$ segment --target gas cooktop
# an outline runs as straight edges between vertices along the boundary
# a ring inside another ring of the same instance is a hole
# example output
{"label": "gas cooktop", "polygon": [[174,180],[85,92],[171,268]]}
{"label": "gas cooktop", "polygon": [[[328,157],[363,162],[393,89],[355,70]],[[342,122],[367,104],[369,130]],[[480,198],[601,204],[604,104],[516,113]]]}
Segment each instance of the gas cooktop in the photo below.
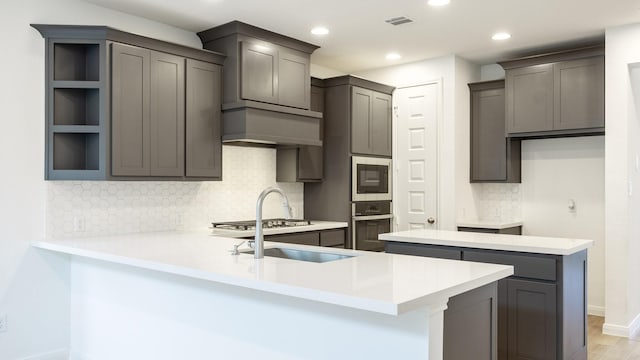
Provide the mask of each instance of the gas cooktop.
{"label": "gas cooktop", "polygon": [[[293,227],[298,226],[311,225],[311,221],[302,219],[292,219],[276,218],[274,219],[266,219],[262,221],[262,225],[264,229],[270,228],[274,228]],[[256,220],[248,220],[246,221],[220,222],[213,222],[212,224],[214,229],[235,230],[254,230],[256,225]]]}

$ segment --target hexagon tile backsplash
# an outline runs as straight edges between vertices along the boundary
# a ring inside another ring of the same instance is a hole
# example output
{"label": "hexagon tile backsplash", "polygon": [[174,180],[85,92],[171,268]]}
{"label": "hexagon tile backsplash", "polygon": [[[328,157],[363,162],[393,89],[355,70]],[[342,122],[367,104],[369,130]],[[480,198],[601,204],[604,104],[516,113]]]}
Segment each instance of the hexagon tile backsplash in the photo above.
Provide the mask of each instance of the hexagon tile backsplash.
{"label": "hexagon tile backsplash", "polygon": [[[255,206],[258,195],[266,187],[275,185],[276,153],[274,149],[228,146],[223,146],[223,181],[200,182],[164,181],[49,181],[47,188],[46,235],[51,238],[69,238],[157,231],[204,229],[214,221],[246,220],[255,218]],[[295,217],[303,217],[303,183],[277,183],[288,195]],[[265,200],[263,213],[265,217],[283,217],[282,202],[277,194],[272,194]]]}
{"label": "hexagon tile backsplash", "polygon": [[503,184],[483,183],[478,185],[480,185],[478,211],[479,219],[483,220],[502,221],[507,221],[521,220],[522,212],[521,184]]}

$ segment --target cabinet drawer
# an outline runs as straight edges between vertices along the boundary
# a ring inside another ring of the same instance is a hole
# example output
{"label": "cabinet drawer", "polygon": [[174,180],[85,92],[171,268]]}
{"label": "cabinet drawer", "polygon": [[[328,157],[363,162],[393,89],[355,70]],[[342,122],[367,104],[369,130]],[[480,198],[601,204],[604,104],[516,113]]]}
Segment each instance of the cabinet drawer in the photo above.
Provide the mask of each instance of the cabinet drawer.
{"label": "cabinet drawer", "polygon": [[443,246],[423,245],[419,244],[403,243],[391,242],[387,241],[385,247],[386,252],[390,253],[410,255],[438,258],[446,259],[461,260],[462,258],[462,252],[460,249]]}
{"label": "cabinet drawer", "polygon": [[556,281],[556,260],[555,256],[548,256],[532,254],[530,255],[517,255],[509,252],[487,251],[482,251],[464,250],[462,260],[499,264],[510,265],[514,266],[514,276],[526,278]]}
{"label": "cabinet drawer", "polygon": [[305,245],[310,245],[319,246],[319,232],[302,232],[300,233],[296,233],[273,235],[265,236],[265,240],[285,243],[289,243]]}
{"label": "cabinet drawer", "polygon": [[320,234],[320,246],[333,247],[344,246],[345,242],[345,229],[338,229],[336,230],[332,230],[322,231]]}

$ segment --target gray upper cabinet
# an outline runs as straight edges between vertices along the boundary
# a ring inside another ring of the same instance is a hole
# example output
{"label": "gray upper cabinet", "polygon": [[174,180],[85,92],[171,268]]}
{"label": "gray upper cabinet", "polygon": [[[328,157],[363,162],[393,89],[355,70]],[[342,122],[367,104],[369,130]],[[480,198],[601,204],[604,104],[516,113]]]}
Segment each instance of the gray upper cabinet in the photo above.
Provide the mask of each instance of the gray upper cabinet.
{"label": "gray upper cabinet", "polygon": [[285,48],[281,48],[279,52],[278,61],[278,101],[280,105],[306,109],[310,109],[310,57],[298,55],[289,51]]}
{"label": "gray upper cabinet", "polygon": [[266,46],[245,41],[240,43],[241,54],[240,63],[241,72],[240,76],[241,80],[241,98],[244,99],[265,102],[274,104],[278,104],[278,50],[271,46]]}
{"label": "gray upper cabinet", "polygon": [[604,133],[604,47],[599,45],[506,61],[500,63],[506,70],[506,122],[508,136],[521,137],[541,137],[587,135],[596,135]]}
{"label": "gray upper cabinet", "polygon": [[351,99],[352,103],[351,112],[351,152],[357,154],[391,156],[391,95],[354,86],[352,88]]}
{"label": "gray upper cabinet", "polygon": [[113,43],[112,48],[112,176],[182,176],[184,172],[184,126],[185,102],[184,58],[132,46]]}
{"label": "gray upper cabinet", "polygon": [[149,138],[149,92],[150,54],[148,50],[126,45],[112,44],[111,48],[112,52],[112,176],[150,176]]}
{"label": "gray upper cabinet", "polygon": [[554,65],[554,92],[555,98],[554,129],[565,130],[565,129],[598,128],[604,127],[604,79],[604,56],[563,62]]}
{"label": "gray upper cabinet", "polygon": [[198,33],[204,48],[226,54],[223,70],[223,97],[222,112],[223,130],[222,141],[227,144],[245,145],[255,143],[261,146],[268,144],[280,146],[298,146],[303,145],[322,146],[320,131],[321,113],[310,110],[310,55],[319,47],[305,42],[237,21],[233,21]]}
{"label": "gray upper cabinet", "polygon": [[185,142],[185,78],[184,74],[185,58],[174,55],[151,51],[150,102],[149,140],[150,148],[150,176],[184,176]]}
{"label": "gray upper cabinet", "polygon": [[177,45],[101,26],[33,25],[47,41],[46,96],[47,105],[46,140],[46,179],[75,180],[135,180],[154,179],[182,180],[187,176],[210,180],[221,179],[221,65],[225,56],[214,52]]}
{"label": "gray upper cabinet", "polygon": [[372,115],[373,91],[356,87],[352,87],[352,94],[351,121],[351,149],[352,153],[367,154],[371,152],[371,144],[370,127]]}
{"label": "gray upper cabinet", "polygon": [[553,130],[554,115],[553,106],[554,102],[553,89],[553,64],[542,64],[511,70],[506,73],[507,103],[507,132],[511,134],[540,131],[548,131]]}
{"label": "gray upper cabinet", "polygon": [[222,179],[222,166],[221,137],[222,133],[221,122],[221,112],[222,70],[219,65],[191,59],[187,59],[186,70],[186,177],[202,177]]}
{"label": "gray upper cabinet", "polygon": [[197,33],[205,48],[229,55],[224,64],[224,104],[230,104],[248,100],[308,110],[310,106],[310,54],[315,50],[317,46],[236,21]]}
{"label": "gray upper cabinet", "polygon": [[470,129],[471,133],[470,156],[470,182],[520,182],[520,141],[506,137],[505,128],[505,93],[503,80],[492,81],[469,84],[471,99],[471,118]]}
{"label": "gray upper cabinet", "polygon": [[241,98],[245,100],[251,100],[298,108],[309,109],[310,105],[310,56],[297,55],[291,50],[272,44],[256,43],[249,41],[240,42],[241,56],[240,74],[241,82]]}
{"label": "gray upper cabinet", "polygon": [[[315,182],[322,181],[323,177],[323,146],[300,146],[298,147],[284,146],[277,148],[277,161],[276,182]],[[312,111],[324,112],[324,91],[322,79],[313,78],[311,88],[311,101],[310,106]]]}

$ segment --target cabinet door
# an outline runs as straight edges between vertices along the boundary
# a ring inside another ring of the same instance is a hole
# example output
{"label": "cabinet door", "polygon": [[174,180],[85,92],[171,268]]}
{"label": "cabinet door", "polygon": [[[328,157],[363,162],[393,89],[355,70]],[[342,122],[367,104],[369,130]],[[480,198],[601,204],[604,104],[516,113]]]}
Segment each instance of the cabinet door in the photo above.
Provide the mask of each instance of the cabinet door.
{"label": "cabinet door", "polygon": [[[301,146],[298,151],[297,164],[298,170],[297,175],[298,179],[295,181],[321,181],[323,177],[323,147],[317,146]],[[310,110],[320,112],[324,112],[324,89],[316,86],[311,86],[310,93],[311,93],[310,106]],[[323,124],[324,120],[321,120],[321,128],[320,126],[321,139],[323,139],[324,128]]]}
{"label": "cabinet door", "polygon": [[278,54],[278,104],[298,108],[309,109],[310,105],[310,61],[309,57],[299,56],[288,52],[280,47]]}
{"label": "cabinet door", "polygon": [[571,61],[561,62],[554,65],[555,91],[555,105],[554,130],[578,129],[604,127],[604,56],[596,57]]}
{"label": "cabinet door", "polygon": [[184,75],[185,59],[174,55],[151,51],[150,76],[150,120],[149,125],[150,161],[150,176],[182,176],[184,172],[184,152],[185,146],[184,142],[185,114],[185,86]]}
{"label": "cabinet door", "polygon": [[298,181],[318,181],[322,180],[323,174],[323,158],[322,154],[323,150],[321,146],[301,146],[298,150],[298,154],[297,163],[298,171],[297,175]]}
{"label": "cabinet door", "polygon": [[444,313],[443,360],[497,360],[496,324],[497,314],[497,286],[495,282],[452,297],[448,300],[447,308]]}
{"label": "cabinet door", "polygon": [[515,279],[509,278],[507,282],[507,293],[508,360],[552,360],[556,359],[556,284],[550,283]]}
{"label": "cabinet door", "polygon": [[392,107],[391,100],[391,96],[383,93],[373,92],[372,101],[372,116],[370,122],[371,154],[376,155],[391,156],[392,150],[391,136],[392,132],[392,116],[391,111]]}
{"label": "cabinet door", "polygon": [[490,89],[492,90],[473,91],[471,95],[471,102],[472,106],[471,113],[471,181],[507,181],[507,153],[505,129],[505,108],[504,89]]}
{"label": "cabinet door", "polygon": [[506,107],[507,129],[507,133],[520,133],[544,131],[548,131],[553,129],[553,118],[554,114],[553,105],[554,97],[553,92],[554,88],[553,79],[553,64],[538,65],[508,70],[506,74]]}
{"label": "cabinet door", "polygon": [[221,138],[222,130],[221,115],[222,71],[220,66],[191,59],[187,59],[186,76],[186,91],[187,95],[186,114],[186,177],[206,177],[222,179],[222,147]]}
{"label": "cabinet door", "polygon": [[351,149],[352,153],[369,154],[371,150],[370,126],[373,97],[373,91],[356,87],[352,87],[352,96],[351,100],[352,104],[351,115]]}
{"label": "cabinet door", "polygon": [[150,160],[149,127],[150,116],[149,111],[150,75],[150,54],[149,50],[121,44],[112,44],[111,48],[112,52],[112,176],[148,176],[150,172]]}
{"label": "cabinet door", "polygon": [[320,232],[303,232],[301,233],[295,233],[272,235],[265,236],[265,240],[278,242],[298,244],[305,245],[320,246]]}
{"label": "cabinet door", "polygon": [[241,50],[241,56],[240,61],[241,65],[241,99],[252,100],[274,104],[278,104],[278,59],[277,61],[278,50],[273,46],[266,46],[245,42],[241,42],[240,46]]}

